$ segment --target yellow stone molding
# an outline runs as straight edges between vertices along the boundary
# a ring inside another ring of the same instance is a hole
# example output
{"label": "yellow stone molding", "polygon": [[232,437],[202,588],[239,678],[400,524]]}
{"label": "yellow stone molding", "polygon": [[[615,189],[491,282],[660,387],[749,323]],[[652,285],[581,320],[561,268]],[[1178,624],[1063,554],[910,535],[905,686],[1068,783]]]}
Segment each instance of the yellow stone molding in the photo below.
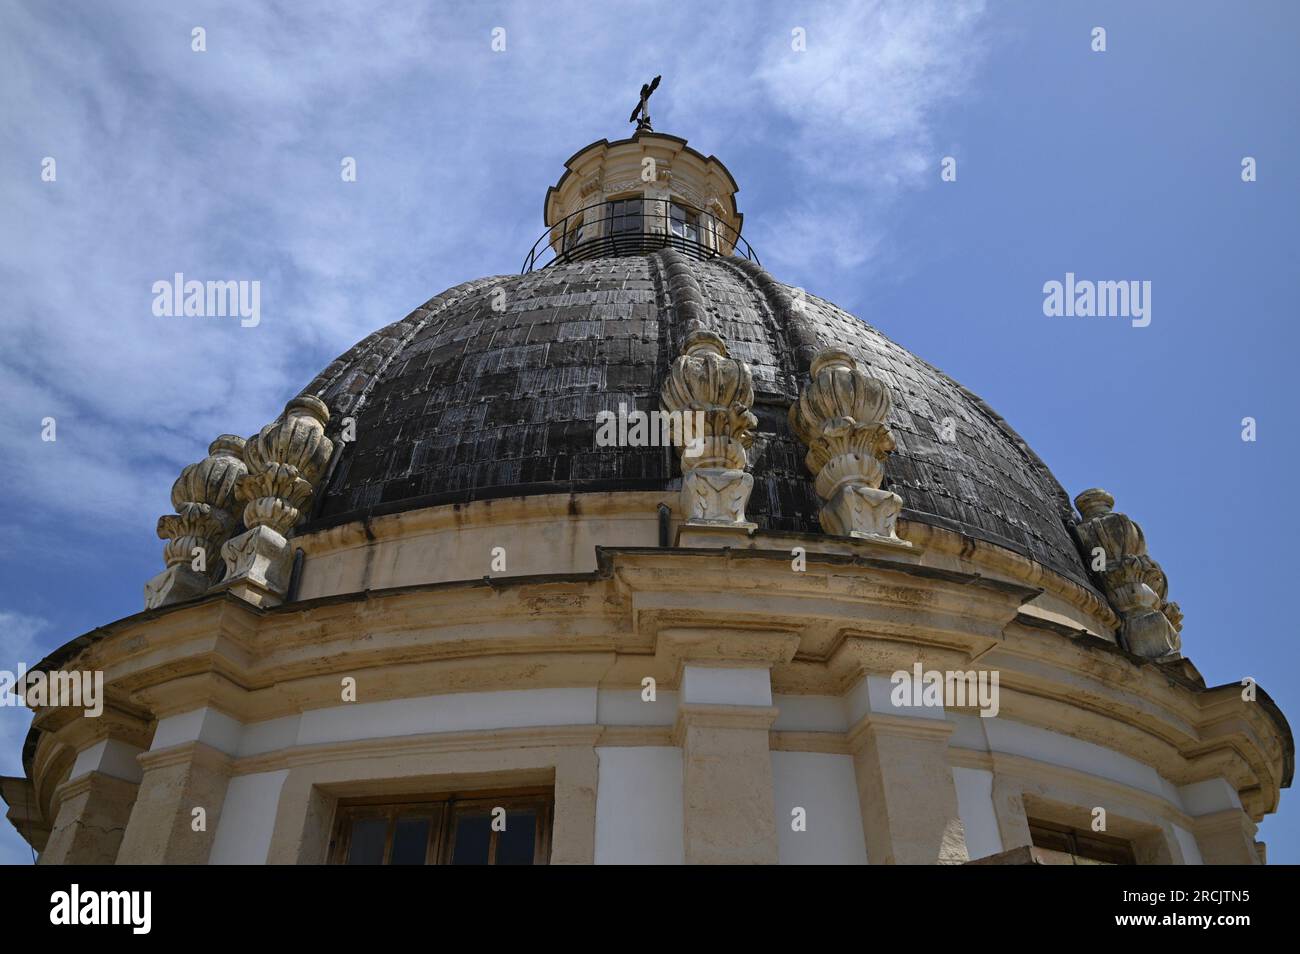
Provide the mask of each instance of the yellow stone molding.
{"label": "yellow stone molding", "polygon": [[[109,700],[134,718],[137,738],[146,738],[155,721],[205,704],[247,724],[338,704],[341,676],[358,677],[370,702],[440,693],[579,687],[635,690],[647,674],[666,689],[678,684],[686,658],[714,665],[748,665],[769,668],[773,691],[837,696],[864,675],[885,676],[920,659],[933,668],[997,668],[1001,677],[1001,717],[1064,733],[1138,760],[1178,786],[1221,776],[1229,780],[1254,820],[1276,807],[1288,739],[1264,702],[1245,702],[1238,687],[1199,689],[1191,672],[1133,659],[1103,638],[1076,636],[1022,618],[1047,576],[1015,573],[1018,557],[978,544],[961,553],[960,536],[922,534],[923,552],[889,556],[877,547],[869,559],[811,550],[805,572],[793,572],[785,545],[800,537],[775,535],[756,541],[754,550],[692,551],[647,546],[598,550],[592,571],[563,577],[480,580],[335,595],[263,611],[224,594],[142,613],[98,629],[55,659],[61,668],[102,668]],[[41,713],[29,768],[43,819],[58,817],[58,791],[80,746],[104,728],[74,727],[67,714]],[[669,727],[588,727],[534,731],[527,746],[544,745],[547,734],[575,732],[586,744],[672,744]],[[235,760],[235,773],[331,758],[328,747]],[[1076,612],[1081,631],[1102,619],[1057,578],[1052,614]],[[841,745],[813,734],[774,732],[767,728],[768,746]],[[436,742],[472,752],[485,742],[477,737]],[[511,512],[536,516],[544,511],[513,501]],[[450,520],[444,511],[420,519]],[[557,494],[548,508],[570,499]]]}

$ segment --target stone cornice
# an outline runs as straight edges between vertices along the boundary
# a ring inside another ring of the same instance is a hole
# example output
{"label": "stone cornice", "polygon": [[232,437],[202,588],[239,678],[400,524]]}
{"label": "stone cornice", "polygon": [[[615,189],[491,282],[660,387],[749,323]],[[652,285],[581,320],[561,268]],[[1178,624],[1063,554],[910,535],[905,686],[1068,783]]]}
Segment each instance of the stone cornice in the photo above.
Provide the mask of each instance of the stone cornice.
{"label": "stone cornice", "polygon": [[1222,832],[1234,832],[1243,830],[1244,820],[1241,812],[1234,809],[1227,809],[1198,817],[1191,819],[1190,826],[1195,833],[1199,835]]}
{"label": "stone cornice", "polygon": [[770,747],[772,751],[820,753],[825,754],[847,755],[852,753],[844,733],[833,732],[773,730],[770,734]]}
{"label": "stone cornice", "polygon": [[603,728],[593,725],[564,725],[446,733],[436,733],[298,746],[236,759],[231,766],[231,775],[243,775],[359,758],[380,758],[390,756],[423,756],[453,752],[479,752],[526,748],[591,747],[600,743]]}
{"label": "stone cornice", "polygon": [[673,731],[671,726],[611,726],[601,726],[597,746],[615,746],[619,747],[640,746],[648,746],[665,747],[673,745]]}
{"label": "stone cornice", "polygon": [[[949,763],[955,766],[981,768],[994,772],[1001,783],[1010,787],[1033,785],[1052,787],[1070,786],[1099,796],[1099,804],[1109,811],[1126,806],[1138,806],[1151,814],[1190,830],[1200,821],[1159,795],[1096,775],[1022,756],[1003,753],[979,753],[963,749],[949,748]],[[1239,821],[1242,813],[1233,811]]]}
{"label": "stone cornice", "polygon": [[214,770],[227,776],[232,773],[235,761],[231,756],[213,747],[198,741],[191,741],[177,744],[163,749],[141,753],[137,758],[145,772],[151,771],[178,765],[200,765]]}
{"label": "stone cornice", "polygon": [[[580,514],[596,516],[636,512],[653,522],[656,502],[671,501],[673,493],[609,494],[557,495],[478,501],[462,507],[435,507],[351,523],[293,538],[310,555],[399,537],[406,533],[520,518],[543,521],[560,515],[573,516],[575,506]],[[165,618],[173,628],[183,614],[189,614],[197,631],[211,630],[213,606],[222,606],[222,632],[232,640],[241,629],[248,633],[257,628],[261,611],[230,595],[219,592],[197,600],[135,614],[77,637],[47,657],[37,668],[53,668],[118,633],[147,633],[154,621]],[[944,529],[900,521],[900,526],[918,548],[949,554],[963,553],[991,564],[993,569],[1027,580],[1023,589],[1031,593],[1039,586],[1093,614],[1107,611],[1088,591],[1015,553]],[[883,561],[844,552],[844,542],[816,534],[764,534],[750,555],[789,561],[788,549],[761,550],[762,542],[805,546],[811,566],[902,569],[910,560],[905,553]],[[296,613],[330,603],[346,604],[370,599],[381,591],[365,591],[300,602],[281,608],[280,613]],[[390,593],[485,585],[482,580],[469,580],[448,584],[427,584],[382,591]],[[501,578],[488,584],[498,588],[545,582],[539,578]],[[559,574],[552,579],[591,580],[602,573]],[[999,578],[967,573],[963,576],[996,586]],[[648,552],[634,548],[600,551],[606,554]],[[665,554],[687,552],[706,556],[710,551],[664,550]],[[856,552],[871,552],[870,544],[862,544]],[[933,572],[936,568],[918,568],[917,572]]]}
{"label": "stone cornice", "polygon": [[105,705],[103,713],[96,717],[82,715],[81,710],[65,708],[42,708],[37,711],[33,724],[41,731],[55,735],[77,753],[106,739],[122,741],[140,748],[147,748],[152,734],[152,724],[147,712],[136,705],[129,710],[117,706]]}
{"label": "stone cornice", "polygon": [[137,783],[128,781],[100,772],[89,772],[64,782],[58,786],[55,796],[56,802],[60,803],[87,793],[97,788],[108,787],[134,793]]}
{"label": "stone cornice", "polygon": [[[310,557],[406,538],[410,535],[476,527],[539,523],[577,518],[620,518],[655,522],[659,504],[673,504],[678,492],[643,491],[570,494],[544,494],[483,499],[456,506],[441,505],[370,516],[331,526],[316,525],[301,528],[292,543]],[[1095,621],[1098,630],[1111,632],[1119,623],[1111,607],[1096,593],[1010,549],[906,516],[898,520],[898,531],[912,545],[913,554],[863,541],[852,542],[818,533],[766,532],[755,534],[752,549],[788,555],[793,546],[803,546],[810,562],[844,563],[870,565],[870,557],[883,555],[892,563],[919,561],[923,552],[930,551],[934,562],[976,564],[987,579],[1002,579],[1049,593]]]}
{"label": "stone cornice", "polygon": [[874,736],[900,737],[920,741],[947,741],[954,729],[953,724],[943,719],[923,718],[893,715],[886,713],[867,713],[850,728],[846,736],[849,751],[856,752]]}
{"label": "stone cornice", "polygon": [[718,729],[751,729],[769,731],[780,711],[774,707],[684,703],[679,705],[677,719],[673,728],[672,736],[674,745],[682,745],[685,732],[695,728]]}
{"label": "stone cornice", "polygon": [[620,516],[641,519],[648,523],[656,523],[658,503],[670,504],[678,497],[677,492],[633,491],[576,494],[547,494],[482,499],[459,506],[433,506],[378,515],[331,526],[306,525],[292,538],[295,546],[303,548],[307,557],[406,538],[414,534],[479,527],[494,527],[503,524],[549,523],[575,517],[601,517]]}
{"label": "stone cornice", "polygon": [[729,665],[756,665],[770,667],[791,661],[797,652],[800,641],[798,632],[743,627],[667,627],[658,631],[655,643],[655,657],[679,676],[684,665],[690,663]]}
{"label": "stone cornice", "polygon": [[1118,624],[1118,619],[1109,605],[1099,594],[1010,549],[914,519],[908,519],[905,514],[898,522],[898,533],[914,545],[952,556],[960,556],[1027,585],[1040,587],[1094,618],[1107,630],[1113,630]]}
{"label": "stone cornice", "polygon": [[[260,721],[337,703],[340,676],[359,676],[371,701],[442,692],[581,686],[632,688],[651,675],[666,689],[675,684],[682,655],[674,633],[727,631],[759,654],[734,658],[735,647],[719,648],[712,658],[771,665],[774,691],[839,695],[864,674],[888,675],[902,660],[941,664],[934,668],[996,668],[1001,674],[1001,716],[1089,740],[1149,764],[1177,785],[1225,774],[1254,818],[1276,807],[1278,787],[1289,783],[1291,734],[1271,703],[1244,702],[1234,686],[1200,690],[1187,675],[1134,659],[1104,640],[1026,625],[1021,609],[1037,590],[1019,583],[915,562],[810,553],[806,571],[792,572],[787,551],[630,548],[599,550],[596,572],[411,586],[306,601],[263,612],[230,597],[213,597],[128,617],[48,658],[103,669],[110,698],[122,699],[142,722],[209,704],[244,721]],[[71,760],[70,749],[37,727],[33,730],[27,767],[44,801]],[[42,735],[51,741],[33,762]]]}
{"label": "stone cornice", "polygon": [[[618,176],[617,169],[624,168],[639,176],[641,170],[640,159],[643,154],[652,154],[661,162],[673,168],[691,169],[696,184],[708,191],[727,194],[727,203],[719,210],[738,232],[743,218],[737,210],[734,194],[739,188],[731,174],[715,155],[706,156],[688,145],[686,140],[675,136],[649,131],[639,131],[631,137],[612,141],[604,139],[591,143],[566,160],[564,173],[556,184],[548,189],[544,201],[543,218],[549,225],[553,225],[564,210],[573,204],[572,194],[583,191],[583,182],[594,174]],[[602,185],[601,193],[609,194],[609,186]]]}

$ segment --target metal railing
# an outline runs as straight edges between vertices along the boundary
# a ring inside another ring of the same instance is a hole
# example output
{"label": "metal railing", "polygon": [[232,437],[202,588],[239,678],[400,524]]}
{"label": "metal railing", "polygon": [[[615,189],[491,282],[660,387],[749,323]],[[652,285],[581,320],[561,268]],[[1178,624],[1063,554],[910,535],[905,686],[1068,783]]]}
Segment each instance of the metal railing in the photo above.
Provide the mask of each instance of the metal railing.
{"label": "metal railing", "polygon": [[740,233],[710,213],[677,200],[634,197],[594,203],[557,221],[536,241],[526,257],[521,274],[553,265],[599,258],[648,254],[659,249],[673,248],[699,260],[732,254],[759,263],[757,255]]}

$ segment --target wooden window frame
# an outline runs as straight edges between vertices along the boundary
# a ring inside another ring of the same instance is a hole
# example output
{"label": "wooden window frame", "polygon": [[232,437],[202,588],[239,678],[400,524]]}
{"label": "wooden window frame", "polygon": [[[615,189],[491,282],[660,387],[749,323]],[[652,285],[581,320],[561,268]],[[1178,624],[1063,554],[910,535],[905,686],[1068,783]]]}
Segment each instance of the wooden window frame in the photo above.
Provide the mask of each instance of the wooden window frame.
{"label": "wooden window frame", "polygon": [[[638,194],[607,198],[605,212],[608,234],[612,236],[645,234],[647,219],[644,196]],[[635,228],[626,227],[633,219],[637,224]],[[633,205],[635,202],[635,211],[632,211]]]}
{"label": "wooden window frame", "polygon": [[1090,861],[1121,865],[1137,865],[1135,845],[1129,840],[1030,817],[1028,821],[1032,844],[1036,847],[1051,851],[1057,851]]}
{"label": "wooden window frame", "polygon": [[575,213],[576,218],[569,224],[562,238],[562,252],[566,253],[575,249],[582,241],[585,228],[585,212],[583,213]]}
{"label": "wooden window frame", "polygon": [[[668,224],[670,234],[679,239],[701,244],[702,232],[699,212],[687,207],[686,203],[673,199],[669,201]],[[675,228],[680,224],[681,228],[680,232]],[[680,221],[677,217],[678,212],[681,216]]]}
{"label": "wooden window frame", "polygon": [[[456,820],[463,815],[490,813],[493,808],[500,806],[507,809],[507,825],[510,812],[522,809],[533,809],[537,820],[534,829],[534,864],[544,864],[549,856],[550,816],[552,805],[552,798],[542,795],[530,795],[504,800],[498,796],[459,799],[448,805],[442,849],[438,864],[451,864],[455,848]],[[495,865],[499,832],[490,831],[488,865]]]}
{"label": "wooden window frame", "polygon": [[[479,791],[412,796],[373,796],[338,800],[335,810],[328,856],[329,864],[344,865],[348,863],[353,827],[357,821],[386,817],[387,825],[381,866],[390,866],[397,819],[426,816],[431,820],[425,851],[425,865],[449,865],[454,852],[456,820],[463,815],[490,813],[493,808],[504,807],[509,819],[510,812],[525,809],[535,812],[533,865],[549,864],[554,806],[553,790],[530,788],[522,789]],[[494,865],[499,832],[490,833],[488,864]]]}

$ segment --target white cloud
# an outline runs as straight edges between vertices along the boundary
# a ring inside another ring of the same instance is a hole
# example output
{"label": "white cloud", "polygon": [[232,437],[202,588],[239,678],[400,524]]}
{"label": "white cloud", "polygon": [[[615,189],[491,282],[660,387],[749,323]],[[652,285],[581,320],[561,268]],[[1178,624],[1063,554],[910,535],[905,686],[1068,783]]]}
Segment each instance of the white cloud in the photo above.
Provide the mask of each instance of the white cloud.
{"label": "white cloud", "polygon": [[7,610],[0,610],[0,669],[11,671],[20,662],[30,666],[36,665],[49,651],[41,648],[36,638],[49,624],[45,619]]}
{"label": "white cloud", "polygon": [[799,54],[789,49],[788,37],[783,39],[785,49],[775,48],[755,73],[772,105],[791,122],[792,133],[785,145],[811,174],[844,185],[876,191],[920,184],[926,175],[937,175],[939,157],[933,154],[935,111],[968,91],[971,73],[983,54],[983,41],[977,29],[985,7],[982,0],[949,3],[862,1],[823,8],[807,20],[807,50]]}
{"label": "white cloud", "polygon": [[820,200],[815,199],[802,206],[787,209],[773,222],[763,226],[761,243],[765,259],[780,262],[793,273],[805,274],[827,265],[843,270],[858,268],[876,256],[885,240],[881,224],[869,222],[860,212],[840,208]]}
{"label": "white cloud", "polygon": [[[887,249],[889,206],[899,189],[919,185],[935,170],[934,113],[961,92],[980,52],[981,3],[916,3],[899,0],[793,10],[786,5],[518,4],[473,17],[455,8],[357,3],[305,8],[214,5],[183,12],[166,3],[79,7],[75,22],[52,7],[5,5],[0,53],[13,77],[0,105],[0,134],[11,147],[0,171],[0,200],[10,224],[0,235],[0,276],[9,292],[0,365],[0,475],[18,512],[71,517],[81,533],[151,535],[175,474],[221,432],[251,434],[338,352],[450,285],[480,275],[512,271],[540,229],[541,196],[567,157],[590,138],[620,136],[638,84],[658,71],[667,80],[654,105],[657,128],[687,136],[704,150],[788,188],[763,192],[762,216],[748,208],[749,234],[773,272],[870,268]],[[161,319],[150,314],[151,283],[179,271],[193,277],[261,280],[263,324],[248,330],[218,319]],[[48,414],[59,419],[58,445],[41,443],[39,421]],[[343,184],[338,163],[345,154],[358,158],[359,182]],[[58,160],[58,183],[39,182],[39,161],[47,154]],[[509,30],[506,54],[490,51],[490,29],[499,22]],[[190,29],[197,21],[208,29],[206,54],[190,50]],[[807,29],[807,52],[788,47],[793,26]]]}

